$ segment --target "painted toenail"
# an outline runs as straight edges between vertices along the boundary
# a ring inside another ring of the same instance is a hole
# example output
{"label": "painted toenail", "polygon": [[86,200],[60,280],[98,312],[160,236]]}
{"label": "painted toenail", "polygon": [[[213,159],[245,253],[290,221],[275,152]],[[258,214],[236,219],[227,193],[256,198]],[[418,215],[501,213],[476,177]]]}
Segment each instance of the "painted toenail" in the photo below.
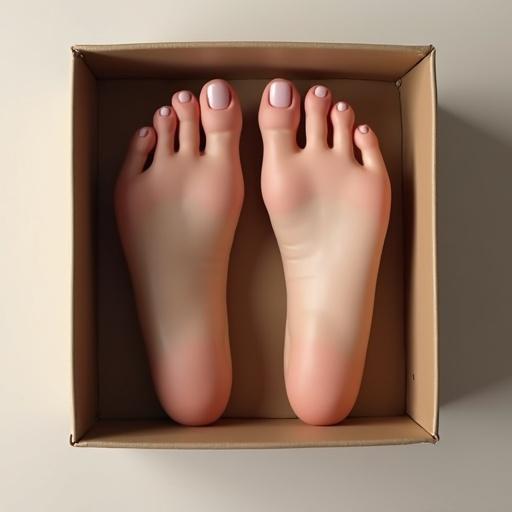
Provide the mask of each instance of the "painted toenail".
{"label": "painted toenail", "polygon": [[208,85],[207,90],[207,98],[210,108],[217,110],[223,109],[227,108],[230,102],[230,92],[228,88],[224,82],[220,81],[218,82],[214,82]]}
{"label": "painted toenail", "polygon": [[358,127],[358,129],[359,131],[364,134],[368,133],[369,129],[370,128],[366,125],[362,125]]}
{"label": "painted toenail", "polygon": [[277,107],[285,108],[291,106],[291,88],[289,83],[285,81],[279,80],[272,82],[270,87],[269,94],[269,101],[272,106]]}
{"label": "painted toenail", "polygon": [[149,129],[146,127],[144,127],[139,130],[139,136],[141,137],[145,137],[149,133]]}
{"label": "painted toenail", "polygon": [[348,104],[344,102],[341,101],[337,103],[336,108],[338,111],[342,112],[347,110],[348,108]]}
{"label": "painted toenail", "polygon": [[317,86],[314,91],[315,96],[322,98],[323,98],[327,95],[328,91],[326,87],[319,85],[321,86]]}
{"label": "painted toenail", "polygon": [[186,103],[190,101],[191,101],[192,96],[190,92],[188,91],[180,91],[178,94],[178,99],[180,103]]}
{"label": "painted toenail", "polygon": [[170,108],[167,106],[165,106],[160,108],[159,113],[161,116],[166,117],[170,115]]}

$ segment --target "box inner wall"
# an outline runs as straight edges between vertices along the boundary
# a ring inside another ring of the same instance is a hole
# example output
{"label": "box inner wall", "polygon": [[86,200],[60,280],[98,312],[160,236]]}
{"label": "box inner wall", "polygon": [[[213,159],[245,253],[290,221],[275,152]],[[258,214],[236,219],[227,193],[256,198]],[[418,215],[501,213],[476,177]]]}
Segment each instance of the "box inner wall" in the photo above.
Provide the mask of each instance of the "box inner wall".
{"label": "box inner wall", "polygon": [[[187,88],[198,94],[206,79],[174,80],[106,80],[98,80],[98,164],[96,216],[96,264],[98,364],[98,417],[109,419],[149,419],[165,417],[153,391],[129,279],[116,228],[112,201],[115,179],[129,139],[136,127],[150,124],[155,108],[169,103],[172,91]],[[284,281],[279,253],[261,196],[260,181],[262,146],[257,121],[257,114],[261,93],[268,79],[231,80],[240,95],[244,118],[241,146],[241,153],[246,191],[245,200],[231,256],[228,290],[228,305],[233,366],[233,388],[225,417],[294,418],[286,396],[282,368],[284,323],[286,311]],[[401,162],[401,118],[399,93],[394,83],[368,80],[325,79],[321,82],[331,88],[334,98],[348,101],[356,110],[357,122],[369,123],[379,136],[392,183],[393,197],[391,220],[380,269],[372,328],[362,388],[351,416],[392,416],[405,414],[405,371],[403,246]],[[293,80],[302,94],[318,80]]]}

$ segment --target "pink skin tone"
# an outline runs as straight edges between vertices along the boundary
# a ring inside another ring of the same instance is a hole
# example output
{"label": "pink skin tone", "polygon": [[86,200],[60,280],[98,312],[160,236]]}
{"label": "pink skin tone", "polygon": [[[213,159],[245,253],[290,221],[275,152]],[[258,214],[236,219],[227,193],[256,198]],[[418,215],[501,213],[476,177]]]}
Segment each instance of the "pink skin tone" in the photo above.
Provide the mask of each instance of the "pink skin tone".
{"label": "pink skin tone", "polygon": [[[236,94],[229,84],[221,80],[213,80],[203,87],[198,101],[188,90],[174,93],[170,106],[163,106],[155,112],[152,127],[143,127],[134,134],[116,184],[115,195],[116,214],[120,235],[131,277],[156,392],[164,409],[171,418],[185,425],[203,425],[216,421],[225,409],[231,391],[231,368],[226,305],[226,284],[229,254],[243,199],[244,188],[238,149],[242,120],[240,105]],[[206,134],[206,147],[202,154],[199,148],[199,124],[200,120]],[[155,150],[151,166],[143,172],[148,155]],[[175,150],[175,136],[179,139],[179,150]]]}
{"label": "pink skin tone", "polygon": [[[304,422],[315,425],[327,425],[339,423],[349,414],[359,393],[371,323],[376,282],[381,254],[389,219],[391,196],[390,182],[376,136],[366,124],[354,129],[354,112],[348,104],[340,102],[333,105],[330,91],[324,86],[313,86],[305,96],[306,128],[306,148],[297,147],[296,134],[300,116],[300,95],[293,85],[285,80],[274,80],[264,89],[259,112],[259,122],[264,144],[264,154],[261,180],[263,196],[282,256],[287,292],[287,318],[285,336],[284,369],[287,394],[294,411]],[[333,146],[329,146],[327,138],[329,121],[333,129]],[[361,151],[362,164],[354,156],[354,145]]]}
{"label": "pink skin tone", "polygon": [[[155,114],[152,127],[144,127],[134,135],[116,186],[115,201],[119,230],[131,276],[157,394],[168,415],[184,425],[203,425],[215,421],[225,409],[231,389],[231,369],[225,296],[229,254],[243,198],[243,185],[238,148],[241,125],[241,111],[235,91],[223,80],[213,80],[201,90],[200,109],[196,99],[188,90],[174,94],[171,107],[160,108]],[[258,117],[264,143],[262,191],[281,252],[287,288],[287,320],[285,336],[284,371],[289,400],[297,416],[314,426],[340,423],[352,409],[359,390],[367,348],[379,262],[389,218],[391,194],[388,176],[375,134],[365,124],[354,130],[354,111],[343,101],[332,106],[331,92],[324,86],[314,86],[305,97],[307,146],[299,149],[295,137],[300,115],[300,96],[292,84],[284,80],[274,80],[264,89]],[[199,151],[199,113],[208,141],[203,155]],[[144,173],[142,169],[151,150],[156,149],[152,165]],[[327,122],[333,125],[333,148],[327,144]],[[354,157],[354,145],[361,150],[362,164]],[[173,150],[176,131],[179,135],[179,151]]]}

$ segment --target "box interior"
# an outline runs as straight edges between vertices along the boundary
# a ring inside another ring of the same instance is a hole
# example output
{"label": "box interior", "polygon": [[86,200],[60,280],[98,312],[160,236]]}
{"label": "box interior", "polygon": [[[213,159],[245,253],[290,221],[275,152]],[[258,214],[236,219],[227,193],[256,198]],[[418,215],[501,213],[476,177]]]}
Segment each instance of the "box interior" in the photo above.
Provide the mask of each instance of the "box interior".
{"label": "box interior", "polygon": [[[344,445],[434,441],[437,435],[437,369],[435,301],[435,224],[434,213],[435,87],[432,48],[349,45],[251,44],[202,44],[178,45],[125,45],[109,47],[74,47],[73,153],[75,210],[74,241],[74,422],[73,445],[199,447]],[[233,368],[233,391],[223,419],[217,425],[200,430],[181,427],[166,418],[153,391],[127,271],[117,233],[112,202],[114,182],[130,136],[137,127],[150,123],[155,108],[168,102],[173,91],[184,88],[198,94],[203,83],[216,76],[230,80],[240,96],[244,118],[241,153],[246,191],[245,200],[231,256],[227,295]],[[302,93],[319,81],[330,87],[335,99],[344,99],[354,107],[358,122],[369,123],[379,136],[392,184],[393,196],[391,218],[379,274],[371,336],[361,391],[350,418],[339,426],[319,428],[303,425],[296,419],[286,397],[282,366],[285,301],[284,279],[278,250],[261,196],[259,185],[262,149],[256,114],[264,84],[276,76],[292,79]]]}

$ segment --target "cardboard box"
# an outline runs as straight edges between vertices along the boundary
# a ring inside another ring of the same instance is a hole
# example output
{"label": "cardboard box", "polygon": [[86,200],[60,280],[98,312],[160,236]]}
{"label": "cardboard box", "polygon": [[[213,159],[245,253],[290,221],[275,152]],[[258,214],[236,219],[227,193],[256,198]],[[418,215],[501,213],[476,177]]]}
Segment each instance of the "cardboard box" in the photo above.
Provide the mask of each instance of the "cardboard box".
{"label": "cardboard box", "polygon": [[[430,46],[398,46],[290,43],[174,43],[107,46],[73,46],[73,169],[74,191],[73,372],[73,423],[71,439],[72,446],[193,448],[251,448],[398,444],[436,441],[438,437],[435,197],[435,145],[436,119],[435,50]],[[240,94],[244,117],[241,152],[246,188],[245,201],[232,252],[228,288],[228,304],[233,365],[232,396],[223,418],[213,426],[195,428],[179,426],[166,417],[158,403],[151,382],[128,275],[115,225],[112,200],[114,182],[129,138],[136,127],[149,123],[156,107],[168,103],[172,92],[183,87],[198,93],[204,82],[217,76],[229,80]],[[334,98],[346,100],[354,107],[358,122],[368,122],[379,136],[392,183],[393,199],[390,225],[380,268],[371,336],[361,391],[350,417],[340,425],[325,427],[307,426],[295,417],[286,398],[282,365],[285,310],[285,292],[281,260],[261,196],[260,179],[262,148],[256,114],[264,85],[275,76],[292,79],[302,93],[317,82],[331,87]]]}

